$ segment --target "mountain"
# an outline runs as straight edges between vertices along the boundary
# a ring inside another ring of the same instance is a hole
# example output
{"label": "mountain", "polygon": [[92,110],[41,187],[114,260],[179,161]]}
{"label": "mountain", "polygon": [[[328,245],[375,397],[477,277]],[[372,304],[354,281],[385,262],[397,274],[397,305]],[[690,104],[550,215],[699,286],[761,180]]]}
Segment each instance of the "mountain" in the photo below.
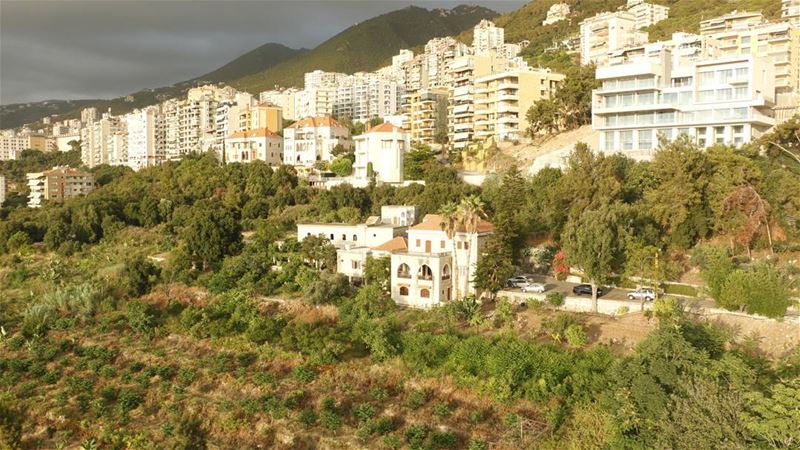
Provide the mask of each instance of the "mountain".
{"label": "mountain", "polygon": [[449,10],[445,9],[428,10],[424,8],[412,6],[375,17],[352,26],[324,42],[312,50],[269,68],[262,72],[243,78],[232,83],[233,87],[255,93],[278,86],[302,86],[303,74],[317,69],[349,73],[375,70],[388,62],[400,49],[416,47],[435,37],[448,36],[455,36],[464,31],[470,29],[482,19],[491,19],[497,16],[496,12],[483,7],[461,5]]}
{"label": "mountain", "polygon": [[164,99],[181,95],[194,86],[205,82],[220,83],[227,83],[263,70],[296,56],[306,53],[307,49],[293,49],[277,43],[268,43],[246,53],[213,71],[195,78],[159,88],[142,90],[127,96],[113,99],[59,100],[50,100],[39,102],[12,104],[0,106],[0,129],[13,128],[28,123],[32,123],[52,114],[58,114],[60,119],[78,117],[81,109],[92,106],[101,111],[111,108],[114,114],[123,114],[134,109],[154,104]]}

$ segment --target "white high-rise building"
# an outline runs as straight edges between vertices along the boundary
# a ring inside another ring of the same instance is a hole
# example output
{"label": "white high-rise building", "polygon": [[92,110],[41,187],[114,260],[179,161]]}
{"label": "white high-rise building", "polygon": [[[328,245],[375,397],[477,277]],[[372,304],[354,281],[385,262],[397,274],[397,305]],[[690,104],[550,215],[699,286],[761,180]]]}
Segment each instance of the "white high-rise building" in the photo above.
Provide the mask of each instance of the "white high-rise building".
{"label": "white high-rise building", "polygon": [[670,7],[643,2],[638,2],[632,5],[631,5],[629,1],[628,10],[634,17],[636,29],[641,29],[650,26],[668,18],[669,8]]}
{"label": "white high-rise building", "polygon": [[781,16],[782,20],[791,22],[800,23],[800,0],[782,0],[781,4],[782,8],[782,12]]}
{"label": "white high-rise building", "polygon": [[500,49],[504,44],[504,28],[496,27],[493,22],[484,19],[475,26],[473,32],[473,47],[476,55],[483,55],[490,51]]}
{"label": "white high-rise building", "polygon": [[161,164],[166,158],[166,140],[164,120],[159,106],[150,106],[126,115],[127,129],[127,156],[126,165],[136,170]]}
{"label": "white high-rise building", "polygon": [[603,85],[593,93],[593,128],[601,131],[600,150],[606,152],[620,151],[637,159],[650,159],[660,136],[672,141],[681,135],[687,135],[701,147],[722,144],[739,146],[764,133],[775,123],[772,113],[775,77],[773,64],[760,57],[745,55],[707,59],[697,52],[696,42],[700,41],[700,37],[678,34],[671,41],[651,44],[617,55],[609,64],[598,67],[596,77]]}
{"label": "white high-rise building", "polygon": [[103,164],[111,164],[111,153],[109,149],[109,144],[116,133],[123,131],[120,118],[112,115],[109,113],[104,113],[101,119],[87,123],[85,127],[81,129],[81,157],[83,164],[90,168]]}
{"label": "white high-rise building", "polygon": [[562,21],[566,19],[570,13],[570,8],[568,4],[564,3],[557,3],[550,6],[546,18],[541,25],[545,26],[556,23]]}

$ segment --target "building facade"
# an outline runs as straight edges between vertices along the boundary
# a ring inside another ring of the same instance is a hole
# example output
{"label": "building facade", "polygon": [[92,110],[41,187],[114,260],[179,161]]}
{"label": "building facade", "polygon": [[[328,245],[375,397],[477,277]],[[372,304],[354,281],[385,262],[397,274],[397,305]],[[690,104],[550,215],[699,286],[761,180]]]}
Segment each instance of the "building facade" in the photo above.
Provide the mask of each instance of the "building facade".
{"label": "building facade", "polygon": [[151,106],[133,112],[125,116],[127,127],[127,155],[125,164],[135,170],[158,165],[166,160],[166,135],[164,119],[158,106]]}
{"label": "building facade", "polygon": [[270,165],[279,165],[283,163],[283,138],[279,135],[266,128],[260,128],[237,132],[225,138],[224,163],[245,163],[257,160],[263,161]]}
{"label": "building facade", "polygon": [[403,181],[404,159],[406,153],[410,148],[410,137],[408,133],[390,123],[384,123],[374,127],[363,134],[354,137],[355,149],[355,157],[353,178],[363,183],[373,180],[380,183],[399,183]]}
{"label": "building facade", "polygon": [[600,65],[607,63],[609,53],[628,47],[648,43],[648,34],[637,29],[636,17],[630,11],[619,11],[617,12],[605,12],[584,20],[580,25],[580,42],[581,64],[587,65],[593,63]]}
{"label": "building facade", "polygon": [[340,144],[346,148],[352,148],[352,141],[349,129],[341,124],[331,117],[309,117],[298,121],[284,129],[284,163],[290,165],[312,166],[319,161],[331,161],[333,148]]}
{"label": "building facade", "polygon": [[549,25],[565,20],[569,16],[570,12],[570,8],[568,4],[564,3],[554,3],[548,10],[546,18],[541,25],[545,26]]}
{"label": "building facade", "polygon": [[62,202],[67,199],[90,193],[94,188],[94,176],[90,173],[81,171],[77,169],[66,167],[54,167],[53,169],[43,172],[26,174],[27,182],[29,190],[29,198],[28,207],[35,208],[40,207],[43,200],[55,202]]}

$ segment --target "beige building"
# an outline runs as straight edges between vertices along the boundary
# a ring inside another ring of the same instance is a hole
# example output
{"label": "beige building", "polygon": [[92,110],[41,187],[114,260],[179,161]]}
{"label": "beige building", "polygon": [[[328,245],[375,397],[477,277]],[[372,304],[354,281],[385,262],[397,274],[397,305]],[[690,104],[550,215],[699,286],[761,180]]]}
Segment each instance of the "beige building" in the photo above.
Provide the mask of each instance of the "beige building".
{"label": "beige building", "polygon": [[403,110],[405,118],[403,129],[410,133],[410,142],[429,145],[434,143],[438,134],[447,135],[448,92],[443,89],[434,89],[432,90],[421,90],[409,93],[404,96],[405,103]]}
{"label": "beige building", "polygon": [[648,27],[668,18],[669,12],[669,7],[660,5],[637,1],[633,1],[633,5],[629,0],[628,6],[628,10],[634,17],[636,30]]}
{"label": "beige building", "polygon": [[125,116],[127,131],[126,155],[123,163],[135,170],[158,165],[166,160],[166,135],[164,119],[159,106],[151,106],[130,113]]}
{"label": "beige building", "polygon": [[607,63],[609,53],[628,47],[648,43],[648,34],[637,29],[636,17],[630,11],[619,11],[617,12],[605,12],[584,20],[580,25],[580,32],[581,64],[587,65],[593,63],[600,65]]}
{"label": "beige building", "polygon": [[225,155],[224,163],[245,163],[257,160],[265,161],[270,165],[280,165],[283,161],[283,138],[266,127],[233,133],[225,139]]}
{"label": "beige building", "polygon": [[349,129],[331,117],[325,117],[309,117],[298,121],[284,129],[284,146],[283,159],[284,163],[289,165],[312,166],[319,161],[332,161],[332,150],[339,144],[347,148],[352,148],[353,144]]}
{"label": "beige building", "polygon": [[6,199],[6,189],[7,189],[5,176],[1,175],[0,176],[0,206],[1,208]]}
{"label": "beige building", "polygon": [[570,8],[568,4],[564,3],[554,3],[549,9],[546,18],[541,25],[545,26],[559,22],[565,20],[569,16],[570,12]]}
{"label": "beige building", "polygon": [[92,174],[68,167],[56,167],[47,171],[36,173],[29,173],[26,175],[29,189],[30,192],[28,206],[32,208],[40,207],[43,200],[55,202],[62,202],[67,199],[90,193],[94,188],[94,178]]}
{"label": "beige building", "polygon": [[52,151],[54,142],[46,136],[29,132],[17,133],[12,130],[5,130],[0,137],[0,161],[5,160],[15,160],[23,150],[30,149],[46,152]]}
{"label": "beige building", "polygon": [[796,23],[800,23],[800,0],[782,0],[781,5],[782,7],[781,12],[781,16],[782,20],[786,21],[790,21]]}
{"label": "beige building", "polygon": [[475,79],[475,112],[474,116],[475,132],[475,140],[493,139],[497,141],[517,140],[523,137],[530,125],[526,117],[527,110],[538,100],[550,97],[564,80],[564,75],[552,72],[548,69],[538,69],[520,68],[492,74]]}
{"label": "beige building", "polygon": [[238,121],[238,127],[237,131],[245,131],[262,129],[266,128],[275,133],[280,133],[283,129],[283,122],[282,109],[278,106],[267,102],[263,102],[258,105],[243,109],[239,112]]}
{"label": "beige building", "polygon": [[110,164],[110,157],[109,144],[112,137],[115,133],[124,130],[122,122],[119,117],[112,116],[110,113],[104,113],[102,117],[98,120],[89,122],[81,130],[81,158],[84,165],[90,168],[105,164]]}

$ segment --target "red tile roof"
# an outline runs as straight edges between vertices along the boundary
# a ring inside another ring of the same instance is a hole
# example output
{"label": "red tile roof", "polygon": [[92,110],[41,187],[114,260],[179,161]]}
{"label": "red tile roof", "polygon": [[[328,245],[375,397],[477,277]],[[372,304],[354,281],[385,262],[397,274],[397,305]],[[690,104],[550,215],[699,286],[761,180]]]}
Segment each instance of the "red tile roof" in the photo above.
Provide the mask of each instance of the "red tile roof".
{"label": "red tile roof", "polygon": [[300,128],[311,127],[315,128],[322,127],[339,127],[344,128],[344,126],[330,116],[322,116],[318,117],[309,117],[299,120],[286,128]]}
{"label": "red tile roof", "polygon": [[232,134],[227,137],[228,139],[237,138],[267,137],[281,138],[281,136],[266,128],[261,129],[257,129],[245,131],[237,132]]}
{"label": "red tile roof", "polygon": [[[422,222],[409,228],[409,230],[441,231],[442,231],[442,216],[437,214],[426,214],[423,219]],[[494,225],[487,221],[481,219],[478,225],[478,233],[491,232],[494,230]],[[462,226],[457,232],[464,232],[466,231]]]}
{"label": "red tile roof", "polygon": [[389,122],[385,122],[375,126],[369,129],[366,133],[381,132],[392,132],[397,131],[401,132],[404,131],[400,128],[395,126]]}
{"label": "red tile roof", "polygon": [[390,252],[400,250],[407,250],[407,243],[406,239],[401,236],[399,236],[378,246],[372,248],[373,250],[380,251]]}

